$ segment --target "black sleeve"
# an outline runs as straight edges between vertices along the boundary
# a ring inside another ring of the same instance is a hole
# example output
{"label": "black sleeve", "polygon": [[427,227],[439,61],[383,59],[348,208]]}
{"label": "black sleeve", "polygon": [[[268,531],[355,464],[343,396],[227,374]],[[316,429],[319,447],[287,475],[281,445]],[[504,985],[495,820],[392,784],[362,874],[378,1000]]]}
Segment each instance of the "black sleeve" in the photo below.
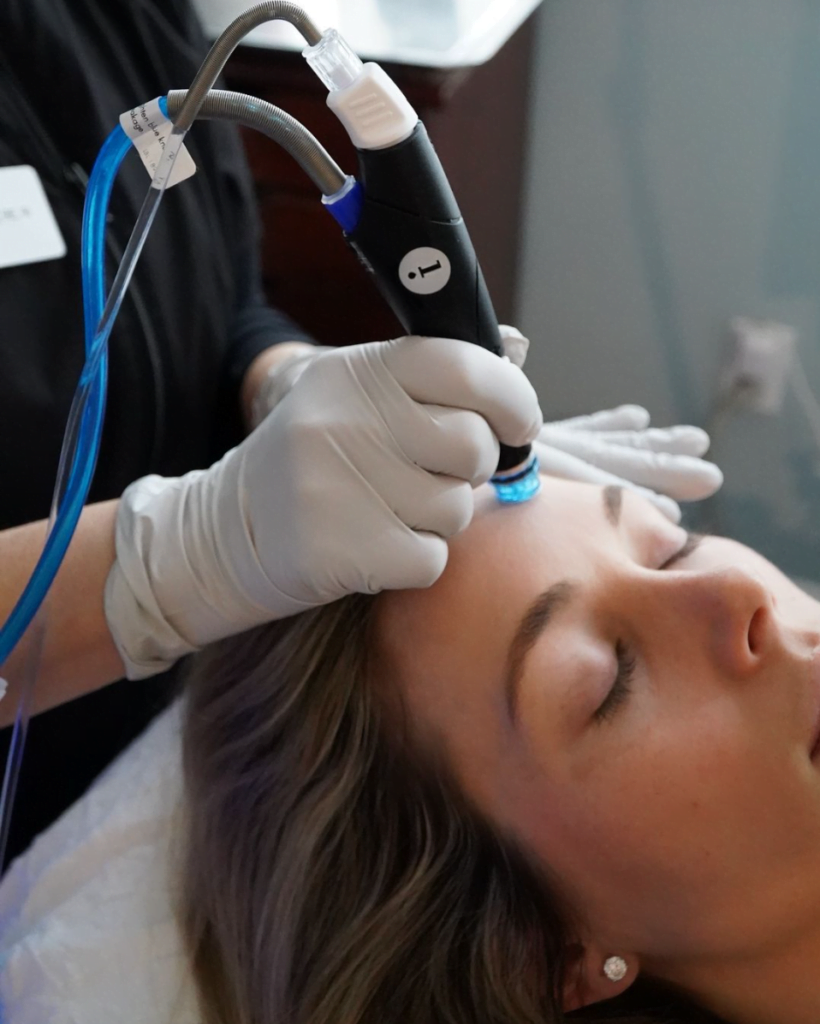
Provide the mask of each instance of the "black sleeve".
{"label": "black sleeve", "polygon": [[229,379],[234,387],[240,387],[246,371],[255,357],[268,348],[279,343],[289,341],[304,341],[315,344],[314,339],[286,314],[270,306],[265,300],[262,289],[258,255],[258,246],[254,242],[245,245],[239,255],[237,265],[237,299],[229,329],[228,364],[225,369]]}

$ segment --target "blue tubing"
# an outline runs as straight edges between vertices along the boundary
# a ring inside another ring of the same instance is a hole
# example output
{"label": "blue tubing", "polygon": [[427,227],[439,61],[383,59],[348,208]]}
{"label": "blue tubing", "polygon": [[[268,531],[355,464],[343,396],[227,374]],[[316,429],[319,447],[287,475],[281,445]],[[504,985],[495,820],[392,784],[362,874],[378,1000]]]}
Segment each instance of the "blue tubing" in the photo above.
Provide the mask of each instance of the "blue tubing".
{"label": "blue tubing", "polygon": [[105,236],[107,212],[113,184],[120,166],[132,143],[118,125],[105,142],[96,160],[88,186],[84,210],[82,252],[82,280],[86,360],[75,396],[63,446],[52,508],[53,521],[42,553],[23,593],[0,631],[0,667],[5,662],[25,632],[43,602],[64,558],[88,495],[99,451],[107,390],[107,341],[110,329],[97,337],[96,332],[105,305]]}

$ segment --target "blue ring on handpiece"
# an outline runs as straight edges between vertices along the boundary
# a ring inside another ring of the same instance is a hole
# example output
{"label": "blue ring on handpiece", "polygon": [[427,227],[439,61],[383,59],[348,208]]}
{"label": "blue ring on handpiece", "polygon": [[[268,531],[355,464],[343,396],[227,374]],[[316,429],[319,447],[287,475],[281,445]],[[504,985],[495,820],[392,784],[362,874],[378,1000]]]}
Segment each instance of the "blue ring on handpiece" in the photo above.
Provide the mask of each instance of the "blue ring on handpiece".
{"label": "blue ring on handpiece", "polygon": [[524,470],[509,478],[495,477],[490,481],[495,489],[498,500],[503,503],[518,504],[528,501],[539,492],[541,486],[537,456],[533,455],[531,460]]}

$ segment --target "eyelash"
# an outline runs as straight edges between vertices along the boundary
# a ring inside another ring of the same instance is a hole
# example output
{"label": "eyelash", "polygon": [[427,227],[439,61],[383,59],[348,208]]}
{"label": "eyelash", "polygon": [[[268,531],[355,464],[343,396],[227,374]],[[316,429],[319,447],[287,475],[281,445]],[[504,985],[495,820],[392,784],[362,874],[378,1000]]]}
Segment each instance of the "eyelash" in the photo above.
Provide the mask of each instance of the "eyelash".
{"label": "eyelash", "polygon": [[614,683],[601,705],[596,710],[593,716],[596,722],[602,722],[610,719],[631,694],[637,660],[622,641],[618,640],[615,646],[615,650],[617,662],[617,670]]}
{"label": "eyelash", "polygon": [[673,568],[680,561],[684,560],[697,549],[705,538],[705,535],[696,533],[689,531],[683,546],[662,565],[658,568],[662,571]]}
{"label": "eyelash", "polygon": [[[594,720],[599,723],[609,720],[631,695],[637,660],[620,638],[615,645],[617,671],[613,685],[602,703],[593,714]],[[659,571],[669,569],[684,559],[696,549],[704,538],[702,535],[689,532],[683,546],[661,566]]]}

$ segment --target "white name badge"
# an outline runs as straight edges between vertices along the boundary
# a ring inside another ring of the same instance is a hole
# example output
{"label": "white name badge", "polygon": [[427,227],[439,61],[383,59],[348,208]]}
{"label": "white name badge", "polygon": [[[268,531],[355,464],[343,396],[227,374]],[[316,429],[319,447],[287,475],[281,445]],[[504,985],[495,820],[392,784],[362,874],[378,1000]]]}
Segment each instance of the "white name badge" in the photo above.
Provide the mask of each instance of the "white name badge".
{"label": "white name badge", "polygon": [[37,172],[32,166],[0,167],[0,269],[61,258],[66,255],[66,246]]}

